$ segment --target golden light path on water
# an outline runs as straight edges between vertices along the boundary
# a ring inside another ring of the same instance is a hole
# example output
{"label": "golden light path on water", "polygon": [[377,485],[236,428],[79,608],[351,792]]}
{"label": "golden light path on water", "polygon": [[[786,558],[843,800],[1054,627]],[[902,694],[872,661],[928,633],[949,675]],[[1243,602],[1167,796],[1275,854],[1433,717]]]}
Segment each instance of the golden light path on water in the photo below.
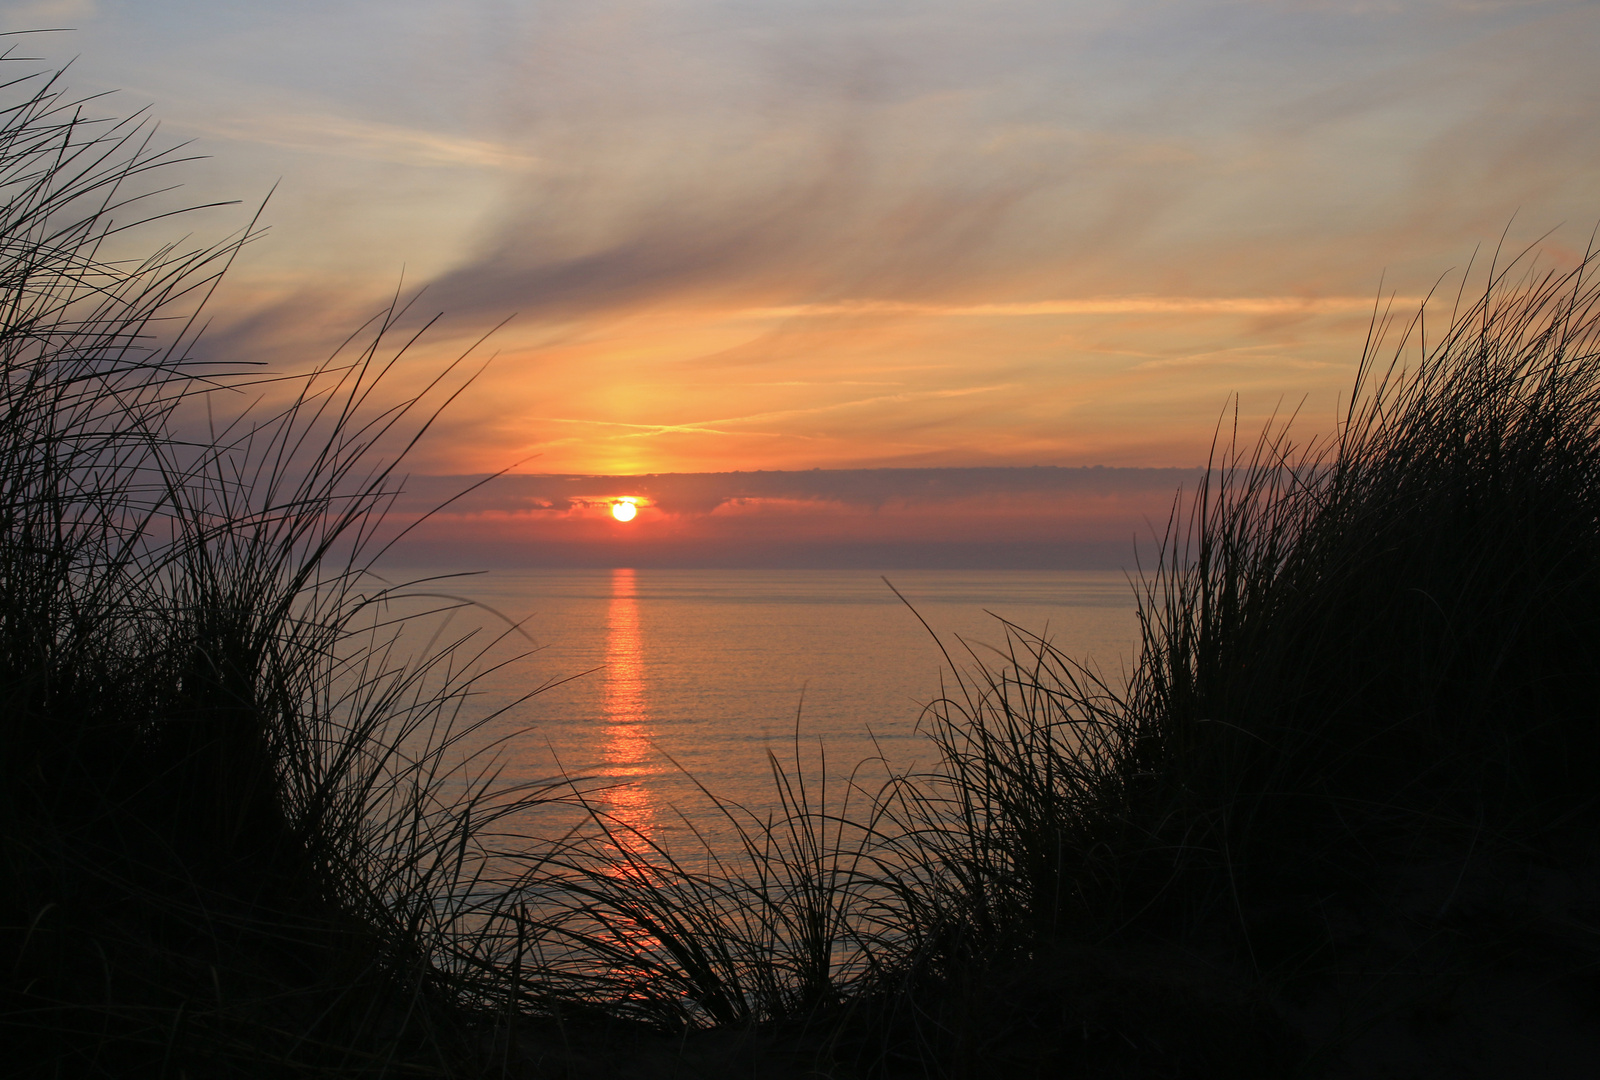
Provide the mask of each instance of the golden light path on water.
{"label": "golden light path on water", "polygon": [[645,845],[654,835],[654,808],[643,778],[653,771],[650,762],[653,754],[635,570],[626,568],[611,570],[611,594],[607,612],[603,682],[603,711],[605,727],[602,742],[605,771],[614,781],[601,793],[607,815],[627,826],[617,832],[618,842]]}

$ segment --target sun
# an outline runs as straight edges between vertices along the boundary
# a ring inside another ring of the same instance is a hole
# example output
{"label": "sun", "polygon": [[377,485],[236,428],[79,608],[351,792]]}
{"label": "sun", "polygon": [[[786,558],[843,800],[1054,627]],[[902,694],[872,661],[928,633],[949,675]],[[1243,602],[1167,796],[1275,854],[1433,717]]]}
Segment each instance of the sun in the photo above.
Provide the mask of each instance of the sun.
{"label": "sun", "polygon": [[630,500],[620,500],[613,503],[611,507],[611,512],[614,518],[620,522],[627,522],[633,520],[637,513],[636,504]]}

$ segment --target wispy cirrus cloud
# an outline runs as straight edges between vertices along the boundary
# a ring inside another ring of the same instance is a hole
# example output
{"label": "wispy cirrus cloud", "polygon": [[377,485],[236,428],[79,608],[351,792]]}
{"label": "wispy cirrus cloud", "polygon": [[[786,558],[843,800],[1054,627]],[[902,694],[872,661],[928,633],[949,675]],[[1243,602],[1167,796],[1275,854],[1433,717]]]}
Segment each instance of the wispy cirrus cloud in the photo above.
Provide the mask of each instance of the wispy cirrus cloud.
{"label": "wispy cirrus cloud", "polygon": [[241,140],[289,149],[422,167],[482,168],[523,172],[540,167],[540,159],[515,145],[330,114],[294,113],[229,114],[212,120],[190,120],[186,126],[199,133],[231,140]]}
{"label": "wispy cirrus cloud", "polygon": [[[1373,312],[1379,303],[1371,296],[1247,296],[1243,297],[1167,296],[1105,296],[1087,298],[999,303],[939,304],[875,300],[858,300],[749,309],[737,312],[737,316],[758,319],[774,319],[893,315],[943,317],[991,317],[1006,318],[1154,314],[1297,315]],[[1422,297],[1383,297],[1383,302],[1411,308],[1422,301]]]}

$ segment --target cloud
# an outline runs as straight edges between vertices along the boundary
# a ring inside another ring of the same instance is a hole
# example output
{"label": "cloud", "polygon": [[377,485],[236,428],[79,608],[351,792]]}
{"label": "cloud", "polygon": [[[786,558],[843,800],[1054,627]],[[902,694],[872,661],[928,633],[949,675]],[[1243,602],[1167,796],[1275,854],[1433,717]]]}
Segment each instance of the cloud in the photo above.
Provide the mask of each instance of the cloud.
{"label": "cloud", "polygon": [[[747,318],[770,319],[846,316],[907,315],[942,317],[1019,317],[1148,314],[1217,314],[1238,315],[1321,314],[1373,311],[1373,297],[1338,297],[1275,296],[1257,297],[1112,296],[1070,300],[1054,300],[1008,303],[953,304],[937,305],[874,300],[856,300],[837,303],[750,309],[736,313]],[[1420,297],[1395,297],[1392,302],[1404,307],[1422,302]]]}
{"label": "cloud", "polygon": [[[624,429],[624,437],[639,438],[673,434],[698,434],[721,435],[730,434],[727,428],[756,423],[768,423],[850,409],[863,409],[890,403],[904,404],[923,398],[952,398],[1012,389],[1005,385],[995,385],[907,392],[841,401],[814,407],[778,410],[679,424],[636,424],[614,421],[551,417],[531,417],[532,422],[583,425],[599,428]],[[741,435],[760,434],[760,432],[740,431]]]}
{"label": "cloud", "polygon": [[[10,4],[0,18],[0,29],[10,33],[82,26],[96,18],[99,13],[99,6],[96,0],[27,0],[21,3]],[[32,51],[45,47],[45,40],[36,38],[22,51]]]}
{"label": "cloud", "polygon": [[191,120],[185,125],[198,133],[298,150],[427,167],[488,168],[524,172],[540,165],[538,158],[516,147],[487,140],[458,137],[425,130],[325,114],[255,114],[223,117],[212,121]]}
{"label": "cloud", "polygon": [[[394,556],[399,563],[452,566],[562,566],[839,567],[1132,568],[1137,540],[1152,548],[1178,490],[1196,483],[1198,470],[1130,469],[976,468],[832,470],[631,476],[519,475],[500,477],[451,502],[412,531]],[[482,478],[430,476],[410,478],[397,511],[400,521],[411,521]],[[611,519],[610,505],[622,497],[638,503],[640,515],[625,527]]]}
{"label": "cloud", "polygon": [[[1180,484],[1192,483],[1199,473],[1192,469],[983,467],[767,471],[619,476],[568,474],[510,474],[496,477],[449,506],[449,514],[549,512],[562,514],[576,505],[628,496],[642,496],[663,513],[701,517],[728,505],[755,500],[829,505],[849,510],[880,510],[892,504],[899,507],[931,507],[978,498],[1033,499],[1044,513],[1051,513],[1052,500],[1081,497],[1143,498],[1156,494],[1169,499]],[[407,481],[405,498],[397,510],[415,513],[436,505],[481,480],[482,476],[413,476]]]}
{"label": "cloud", "polygon": [[[746,187],[715,179],[740,170],[733,164],[706,163],[708,182],[650,193],[641,206],[607,205],[603,193],[569,194],[560,180],[548,184],[538,212],[495,222],[486,241],[459,265],[429,282],[429,298],[457,313],[520,311],[530,321],[618,313],[669,301],[723,307],[751,296],[936,294],[972,272],[969,264],[981,259],[999,222],[1027,193],[1016,180],[999,180],[986,191],[885,191],[851,150],[818,148],[814,154],[802,154],[783,178],[753,178]],[[643,197],[642,191],[613,196],[621,204]],[[566,212],[551,212],[568,200]]]}

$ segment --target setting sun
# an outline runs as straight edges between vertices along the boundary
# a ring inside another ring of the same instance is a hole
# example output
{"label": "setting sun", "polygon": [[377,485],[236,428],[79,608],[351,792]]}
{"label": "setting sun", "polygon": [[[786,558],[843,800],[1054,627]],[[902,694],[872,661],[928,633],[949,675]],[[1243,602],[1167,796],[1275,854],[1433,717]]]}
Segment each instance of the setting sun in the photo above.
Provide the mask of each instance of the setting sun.
{"label": "setting sun", "polygon": [[621,500],[612,504],[611,511],[614,518],[620,522],[627,522],[633,520],[637,513],[637,508],[634,502],[627,500]]}

